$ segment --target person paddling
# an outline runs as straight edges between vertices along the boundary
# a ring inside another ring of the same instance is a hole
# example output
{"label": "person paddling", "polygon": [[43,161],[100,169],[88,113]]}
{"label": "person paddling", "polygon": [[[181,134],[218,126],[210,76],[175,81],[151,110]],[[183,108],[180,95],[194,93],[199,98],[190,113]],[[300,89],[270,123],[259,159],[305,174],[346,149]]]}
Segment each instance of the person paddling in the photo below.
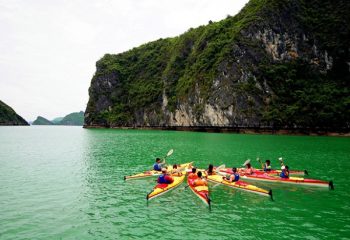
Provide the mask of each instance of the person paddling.
{"label": "person paddling", "polygon": [[195,169],[193,166],[192,171],[188,176],[189,179],[196,179],[198,177],[196,173],[196,167]]}
{"label": "person paddling", "polygon": [[176,164],[173,165],[173,170],[171,172],[172,175],[175,176],[182,176],[181,169],[178,169],[178,165]]}
{"label": "person paddling", "polygon": [[284,166],[281,167],[282,171],[280,175],[281,178],[289,178],[289,167],[287,166],[282,165]]}
{"label": "person paddling", "polygon": [[161,171],[162,171],[162,175],[159,176],[157,182],[160,184],[169,184],[174,182],[174,179],[170,176],[167,174],[167,170],[166,168],[162,168]]}
{"label": "person paddling", "polygon": [[162,163],[160,158],[156,158],[156,161],[154,165],[153,164],[153,169],[156,171],[161,171],[164,163],[163,161]]}
{"label": "person paddling", "polygon": [[214,168],[213,164],[209,164],[207,171],[206,169],[207,176],[211,175],[215,175],[215,173],[213,169],[214,169]]}
{"label": "person paddling", "polygon": [[249,159],[242,165],[246,167],[245,168],[243,171],[244,174],[248,175],[252,175],[254,172],[255,171],[252,167],[250,161],[250,159]]}
{"label": "person paddling", "polygon": [[240,177],[237,171],[237,169],[238,168],[234,167],[232,169],[232,174],[227,176],[228,177],[223,177],[223,181],[224,180],[232,182],[236,182],[239,181]]}
{"label": "person paddling", "polygon": [[271,165],[271,161],[270,160],[266,160],[264,164],[263,163],[263,168],[264,172],[270,172],[272,169]]}
{"label": "person paddling", "polygon": [[198,170],[197,177],[193,182],[193,185],[196,186],[206,186],[208,185],[206,180],[202,178],[202,173],[203,172],[199,171]]}

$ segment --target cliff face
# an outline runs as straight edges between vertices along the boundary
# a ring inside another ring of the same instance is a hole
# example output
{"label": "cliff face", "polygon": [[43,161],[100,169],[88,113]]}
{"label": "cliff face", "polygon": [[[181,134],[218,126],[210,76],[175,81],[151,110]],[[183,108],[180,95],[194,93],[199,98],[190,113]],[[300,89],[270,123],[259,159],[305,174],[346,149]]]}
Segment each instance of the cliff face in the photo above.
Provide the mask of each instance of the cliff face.
{"label": "cliff face", "polygon": [[10,107],[0,100],[0,126],[22,125],[30,125],[20,116]]}
{"label": "cliff face", "polygon": [[90,86],[89,93],[90,97],[85,114],[85,126],[121,127],[148,126],[204,126],[298,128],[346,129],[350,127],[350,96],[349,92],[350,74],[350,33],[349,20],[350,5],[349,1],[313,0],[251,0],[238,15],[188,31],[179,37],[159,40],[117,55],[106,54],[96,65],[97,69]]}

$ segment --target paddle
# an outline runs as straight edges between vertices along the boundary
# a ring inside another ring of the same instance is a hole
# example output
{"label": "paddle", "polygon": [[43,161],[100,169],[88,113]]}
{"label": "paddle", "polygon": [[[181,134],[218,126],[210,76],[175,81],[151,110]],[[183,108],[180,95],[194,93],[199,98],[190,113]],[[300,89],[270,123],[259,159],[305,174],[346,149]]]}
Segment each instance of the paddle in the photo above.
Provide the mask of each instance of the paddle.
{"label": "paddle", "polygon": [[164,163],[165,161],[165,159],[170,156],[172,155],[174,150],[172,149],[170,149],[168,153],[167,153],[163,159],[164,159]]}
{"label": "paddle", "polygon": [[278,159],[280,162],[281,166],[284,166],[284,163],[282,157],[279,157]]}
{"label": "paddle", "polygon": [[261,161],[259,157],[258,156],[257,160],[261,165],[262,169],[264,169],[264,165],[262,161]]}

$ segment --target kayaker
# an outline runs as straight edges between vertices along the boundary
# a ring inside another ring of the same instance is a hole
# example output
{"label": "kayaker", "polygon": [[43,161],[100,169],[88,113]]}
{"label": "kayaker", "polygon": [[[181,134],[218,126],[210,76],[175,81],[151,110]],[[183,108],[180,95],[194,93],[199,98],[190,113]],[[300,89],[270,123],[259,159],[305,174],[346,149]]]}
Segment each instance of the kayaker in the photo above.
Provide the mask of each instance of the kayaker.
{"label": "kayaker", "polygon": [[196,173],[196,168],[192,168],[192,171],[188,176],[189,179],[196,179],[198,177]]}
{"label": "kayaker", "polygon": [[263,170],[266,172],[268,172],[272,170],[272,168],[270,164],[271,164],[271,161],[270,160],[266,160],[263,166]]}
{"label": "kayaker", "polygon": [[239,181],[240,177],[237,171],[237,169],[238,168],[234,167],[232,169],[232,174],[222,178],[224,179],[224,180],[232,182],[236,182]]}
{"label": "kayaker", "polygon": [[242,165],[246,167],[245,168],[243,171],[244,174],[248,175],[252,175],[255,171],[252,167],[250,163],[250,159],[249,159]]}
{"label": "kayaker", "polygon": [[169,184],[173,182],[175,180],[172,177],[167,174],[167,170],[166,168],[162,168],[161,171],[162,171],[162,175],[159,176],[157,182],[161,184]]}
{"label": "kayaker", "polygon": [[282,171],[280,175],[281,178],[289,178],[289,167],[287,166],[282,166]]}
{"label": "kayaker", "polygon": [[162,169],[163,163],[162,163],[160,158],[156,158],[156,161],[154,165],[153,164],[153,169],[156,171],[161,171]]}
{"label": "kayaker", "polygon": [[171,172],[172,175],[175,176],[182,176],[181,170],[179,169],[178,168],[177,164],[174,164],[173,166],[173,170]]}
{"label": "kayaker", "polygon": [[208,185],[206,180],[202,178],[202,173],[203,172],[199,171],[198,170],[197,177],[193,182],[193,185],[196,186],[206,186]]}
{"label": "kayaker", "polygon": [[215,175],[215,172],[213,170],[214,166],[213,168],[213,164],[209,164],[207,171],[206,170],[207,175]]}

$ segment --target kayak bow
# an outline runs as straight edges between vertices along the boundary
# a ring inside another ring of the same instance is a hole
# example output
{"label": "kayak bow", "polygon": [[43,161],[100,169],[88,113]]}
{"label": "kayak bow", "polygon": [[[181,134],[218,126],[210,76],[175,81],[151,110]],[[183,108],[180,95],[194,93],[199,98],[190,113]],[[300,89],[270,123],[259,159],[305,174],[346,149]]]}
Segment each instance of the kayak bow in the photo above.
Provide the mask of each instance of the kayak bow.
{"label": "kayak bow", "polygon": [[231,182],[223,179],[223,176],[215,174],[216,175],[209,175],[208,177],[208,181],[210,181],[216,183],[222,184],[229,187],[236,189],[242,190],[248,192],[271,197],[272,200],[272,190],[266,190],[247,183],[243,181],[240,180],[236,182]]}
{"label": "kayak bow", "polygon": [[173,176],[174,180],[174,182],[170,184],[157,184],[154,188],[146,197],[147,201],[159,196],[165,193],[170,191],[170,190],[174,189],[180,185],[184,180],[186,175],[186,171],[184,169],[183,171],[181,176]]}
{"label": "kayak bow", "polygon": [[[161,175],[161,171],[150,170],[142,173],[140,173],[133,175],[128,176],[124,176],[124,179],[125,181],[135,179],[139,179],[146,178],[150,177],[157,176]],[[188,162],[190,163],[185,163],[180,165],[178,168],[180,169],[188,167],[188,165],[192,164],[192,162]],[[171,165],[170,164],[167,168],[167,171],[169,171],[173,170],[173,166]]]}

